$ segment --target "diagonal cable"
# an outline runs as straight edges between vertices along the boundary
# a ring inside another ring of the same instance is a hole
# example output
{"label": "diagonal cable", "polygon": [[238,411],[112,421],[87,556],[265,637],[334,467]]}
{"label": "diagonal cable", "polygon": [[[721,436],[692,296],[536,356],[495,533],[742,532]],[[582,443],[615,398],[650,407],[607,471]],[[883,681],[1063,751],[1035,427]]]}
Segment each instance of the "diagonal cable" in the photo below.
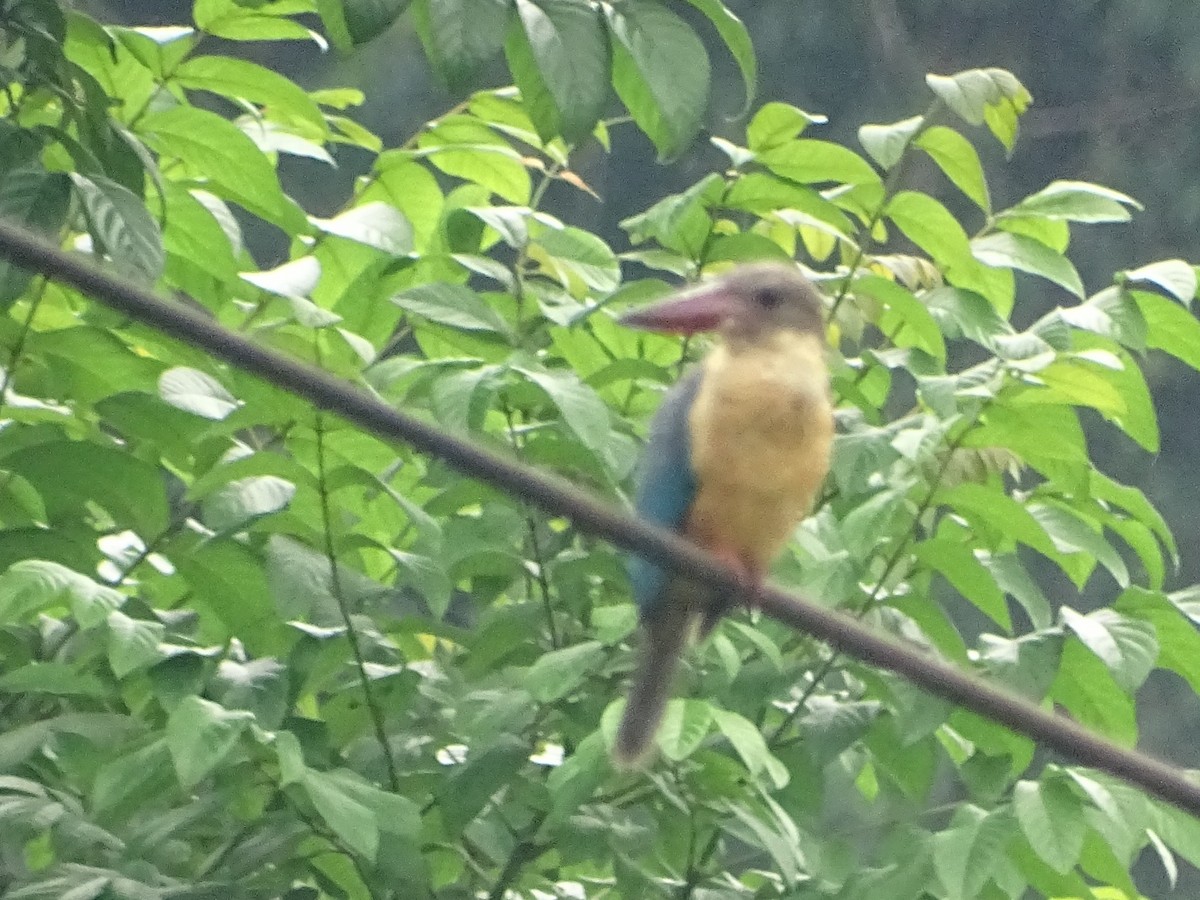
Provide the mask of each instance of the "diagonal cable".
{"label": "diagonal cable", "polygon": [[[114,276],[83,257],[68,253],[0,218],[0,257],[72,286],[113,309],[187,343],[333,413],[381,439],[406,443],[441,459],[465,475],[490,483],[621,547],[732,596],[745,597],[748,587],[737,575],[691,543],[600,502],[563,480],[484,449],[388,406],[361,389],[316,368],[257,345],[190,308],[164,300],[147,289]],[[1075,762],[1106,771],[1195,816],[1200,817],[1200,785],[1188,779],[1184,771],[1142,753],[1117,746],[1073,722],[965,672],[916,651],[825,607],[767,586],[752,597],[773,618],[811,634],[865,662],[898,673],[925,690],[1000,723]]]}

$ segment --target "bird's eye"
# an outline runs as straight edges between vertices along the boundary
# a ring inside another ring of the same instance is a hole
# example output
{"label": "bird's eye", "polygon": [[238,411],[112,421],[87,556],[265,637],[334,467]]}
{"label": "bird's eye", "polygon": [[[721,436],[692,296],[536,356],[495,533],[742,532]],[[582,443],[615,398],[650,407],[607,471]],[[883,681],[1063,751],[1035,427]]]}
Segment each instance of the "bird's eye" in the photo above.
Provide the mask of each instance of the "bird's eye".
{"label": "bird's eye", "polygon": [[755,300],[758,305],[765,309],[773,309],[781,305],[783,298],[782,294],[777,290],[773,288],[761,288],[755,294]]}

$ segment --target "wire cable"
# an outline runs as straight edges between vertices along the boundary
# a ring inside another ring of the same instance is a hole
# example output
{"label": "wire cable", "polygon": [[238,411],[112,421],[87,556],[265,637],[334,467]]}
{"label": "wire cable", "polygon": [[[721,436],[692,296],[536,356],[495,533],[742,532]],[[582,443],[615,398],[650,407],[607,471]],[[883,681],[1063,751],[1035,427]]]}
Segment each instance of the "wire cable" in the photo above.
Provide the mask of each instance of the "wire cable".
{"label": "wire cable", "polygon": [[[383,440],[403,442],[439,458],[464,475],[484,481],[558,516],[569,518],[580,528],[732,596],[745,597],[751,589],[739,576],[680,536],[648,524],[595,499],[561,479],[489,451],[387,405],[364,390],[319,369],[260,346],[189,307],[164,300],[146,288],[120,279],[86,259],[51,245],[14,224],[0,218],[0,256],[69,285],[117,311],[198,348],[342,418]],[[899,674],[927,691],[1013,729],[1067,759],[1108,772],[1189,813],[1200,818],[1200,784],[1189,780],[1184,771],[1140,752],[1125,749],[1058,715],[963,671],[896,642],[838,612],[768,586],[754,592],[752,599],[771,617],[806,632],[867,663]]]}

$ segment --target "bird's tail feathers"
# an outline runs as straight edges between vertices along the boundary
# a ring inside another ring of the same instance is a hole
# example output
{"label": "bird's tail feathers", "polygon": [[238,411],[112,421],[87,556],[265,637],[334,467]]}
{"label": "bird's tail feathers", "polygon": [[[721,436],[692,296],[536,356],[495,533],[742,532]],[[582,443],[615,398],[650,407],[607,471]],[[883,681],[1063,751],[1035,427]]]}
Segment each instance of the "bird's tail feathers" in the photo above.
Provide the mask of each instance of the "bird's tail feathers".
{"label": "bird's tail feathers", "polygon": [[616,738],[613,754],[615,763],[622,768],[635,768],[646,760],[663,717],[681,656],[691,634],[693,612],[685,603],[669,602],[643,623],[638,662]]}

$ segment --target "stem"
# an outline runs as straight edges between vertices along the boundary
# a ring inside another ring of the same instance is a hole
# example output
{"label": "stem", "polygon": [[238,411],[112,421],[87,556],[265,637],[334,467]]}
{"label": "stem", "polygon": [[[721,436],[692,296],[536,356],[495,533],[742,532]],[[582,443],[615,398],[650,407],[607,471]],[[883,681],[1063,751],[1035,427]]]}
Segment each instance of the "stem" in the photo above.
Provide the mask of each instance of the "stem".
{"label": "stem", "polygon": [[889,172],[883,183],[883,197],[865,226],[859,230],[857,245],[855,255],[848,267],[847,276],[839,290],[830,309],[829,320],[833,320],[849,293],[850,286],[856,273],[866,256],[868,246],[872,241],[872,233],[881,219],[888,204],[897,191],[910,158],[909,150],[916,139],[935,123],[935,117],[941,106],[941,99],[935,99],[922,116],[922,124],[907,138],[900,158]]}
{"label": "stem", "polygon": [[[497,879],[487,896],[488,900],[502,900],[511,884],[513,884],[526,864],[535,861],[548,847],[537,844],[529,838],[522,838],[515,845]],[[544,819],[540,817],[532,822],[526,832],[529,836],[535,834]]]}
{"label": "stem", "polygon": [[7,401],[8,392],[13,380],[15,371],[24,352],[25,346],[32,328],[32,324],[45,294],[49,281],[43,278],[33,294],[28,312],[20,327],[16,340],[11,351],[8,364],[5,368],[2,380],[0,380],[0,413]]}
{"label": "stem", "polygon": [[[346,636],[353,655],[363,693],[377,741],[383,755],[387,771],[389,787],[393,793],[399,793],[400,783],[397,768],[388,743],[383,712],[376,698],[372,684],[365,668],[366,663],[355,626],[343,591],[339,565],[334,545],[333,528],[326,469],[325,434],[324,413],[316,412],[314,425],[316,444],[318,489],[321,511],[325,553],[330,565],[330,586],[346,630]],[[319,339],[314,344],[319,365],[321,365]]]}
{"label": "stem", "polygon": [[[536,573],[532,578],[537,582],[545,612],[548,630],[553,649],[560,648],[560,638],[554,620],[554,613],[549,584],[545,572],[544,557],[537,531],[537,521],[528,503],[523,505],[530,556],[536,568]],[[516,427],[514,412],[505,398],[501,402],[501,407],[506,420],[509,439],[514,451],[519,455],[524,447]],[[527,571],[527,590],[532,593],[531,577]]]}

